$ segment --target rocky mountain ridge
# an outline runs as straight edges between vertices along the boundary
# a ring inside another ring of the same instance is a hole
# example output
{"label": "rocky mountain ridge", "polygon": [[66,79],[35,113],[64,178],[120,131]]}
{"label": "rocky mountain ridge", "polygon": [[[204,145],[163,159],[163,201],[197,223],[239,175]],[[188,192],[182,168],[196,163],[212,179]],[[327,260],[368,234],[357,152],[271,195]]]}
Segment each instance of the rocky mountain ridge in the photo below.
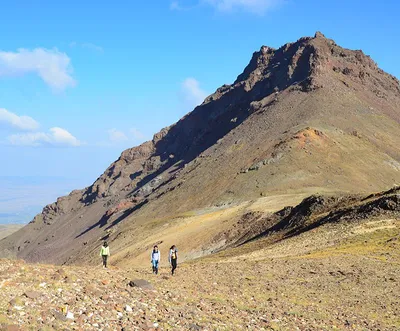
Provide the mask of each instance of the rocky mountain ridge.
{"label": "rocky mountain ridge", "polygon": [[[361,51],[354,51],[343,48],[317,31],[315,37],[305,37],[276,49],[264,46],[253,55],[248,65],[232,85],[224,85],[178,122],[162,130],[150,141],[125,151],[90,187],[76,191],[48,206],[26,227],[7,239],[0,242],[0,252],[6,256],[18,256],[34,261],[69,263],[80,259],[78,250],[89,254],[99,243],[99,239],[108,238],[122,252],[149,235],[149,231],[159,231],[180,214],[212,207],[233,205],[272,194],[318,190],[333,192],[377,191],[391,187],[400,180],[400,85],[397,79],[379,69],[375,62]],[[140,230],[143,238],[128,238],[127,233],[138,233]]]}

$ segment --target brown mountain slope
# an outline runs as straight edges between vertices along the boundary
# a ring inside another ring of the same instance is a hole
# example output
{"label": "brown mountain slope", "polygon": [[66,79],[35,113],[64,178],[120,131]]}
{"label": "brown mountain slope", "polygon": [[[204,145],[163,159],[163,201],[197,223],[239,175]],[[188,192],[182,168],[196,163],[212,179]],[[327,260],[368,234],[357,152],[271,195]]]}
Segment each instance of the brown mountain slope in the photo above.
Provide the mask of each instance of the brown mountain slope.
{"label": "brown mountain slope", "polygon": [[17,256],[32,261],[43,261],[57,263],[92,263],[96,257],[99,239],[108,239],[121,262],[134,258],[159,240],[166,247],[174,242],[187,246],[182,258],[191,258],[206,253],[212,249],[212,237],[228,229],[249,207],[264,211],[275,211],[286,205],[298,202],[310,192],[371,192],[385,189],[400,181],[400,87],[397,78],[383,72],[364,52],[345,49],[318,33],[312,38],[301,38],[297,42],[287,44],[276,50],[265,46],[254,54],[249,64],[232,85],[224,85],[176,124],[162,130],[151,141],[126,151],[87,189],[76,191],[48,206],[28,225],[13,235],[0,242],[0,251],[3,256]]}

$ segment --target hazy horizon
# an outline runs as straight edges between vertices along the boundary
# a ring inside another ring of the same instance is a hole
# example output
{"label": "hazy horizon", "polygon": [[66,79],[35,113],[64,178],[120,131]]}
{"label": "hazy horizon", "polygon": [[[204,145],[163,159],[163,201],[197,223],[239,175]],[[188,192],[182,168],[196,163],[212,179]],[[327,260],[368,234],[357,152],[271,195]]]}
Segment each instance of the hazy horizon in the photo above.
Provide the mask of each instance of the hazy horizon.
{"label": "hazy horizon", "polygon": [[43,176],[0,176],[0,224],[25,224],[32,220],[34,216],[40,212],[46,205],[56,201],[57,197],[69,194],[70,191],[87,186],[83,180],[59,177]]}

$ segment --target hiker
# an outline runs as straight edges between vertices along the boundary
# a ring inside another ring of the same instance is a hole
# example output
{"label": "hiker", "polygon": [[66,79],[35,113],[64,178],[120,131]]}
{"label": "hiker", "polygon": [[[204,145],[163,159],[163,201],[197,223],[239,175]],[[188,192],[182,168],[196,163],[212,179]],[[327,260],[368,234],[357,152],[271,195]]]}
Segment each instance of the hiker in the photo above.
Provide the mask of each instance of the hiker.
{"label": "hiker", "polygon": [[102,256],[103,268],[107,268],[107,260],[110,255],[110,252],[107,241],[106,243],[105,241],[103,245],[101,248],[100,253],[101,258]]}
{"label": "hiker", "polygon": [[159,264],[160,260],[160,252],[157,245],[155,245],[151,254],[151,261],[152,265],[153,273],[157,275],[158,273]]}
{"label": "hiker", "polygon": [[169,256],[169,262],[171,265],[171,272],[173,276],[177,266],[177,249],[175,245],[173,245],[172,247],[171,245]]}

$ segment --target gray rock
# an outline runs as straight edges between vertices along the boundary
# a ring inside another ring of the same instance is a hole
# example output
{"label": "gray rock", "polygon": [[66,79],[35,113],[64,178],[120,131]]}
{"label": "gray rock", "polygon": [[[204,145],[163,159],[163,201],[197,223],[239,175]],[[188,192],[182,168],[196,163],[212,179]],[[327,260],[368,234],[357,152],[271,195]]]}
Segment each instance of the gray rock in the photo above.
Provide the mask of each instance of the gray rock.
{"label": "gray rock", "polygon": [[57,320],[65,322],[67,320],[66,316],[63,316],[65,315],[55,310],[54,311],[53,309],[52,314],[55,318]]}
{"label": "gray rock", "polygon": [[132,287],[137,287],[145,289],[153,289],[153,286],[147,281],[143,279],[137,279],[130,281],[129,284]]}
{"label": "gray rock", "polygon": [[28,297],[26,298],[34,299],[39,298],[37,297],[41,296],[41,293],[36,291],[26,291],[24,294],[24,296]]}

